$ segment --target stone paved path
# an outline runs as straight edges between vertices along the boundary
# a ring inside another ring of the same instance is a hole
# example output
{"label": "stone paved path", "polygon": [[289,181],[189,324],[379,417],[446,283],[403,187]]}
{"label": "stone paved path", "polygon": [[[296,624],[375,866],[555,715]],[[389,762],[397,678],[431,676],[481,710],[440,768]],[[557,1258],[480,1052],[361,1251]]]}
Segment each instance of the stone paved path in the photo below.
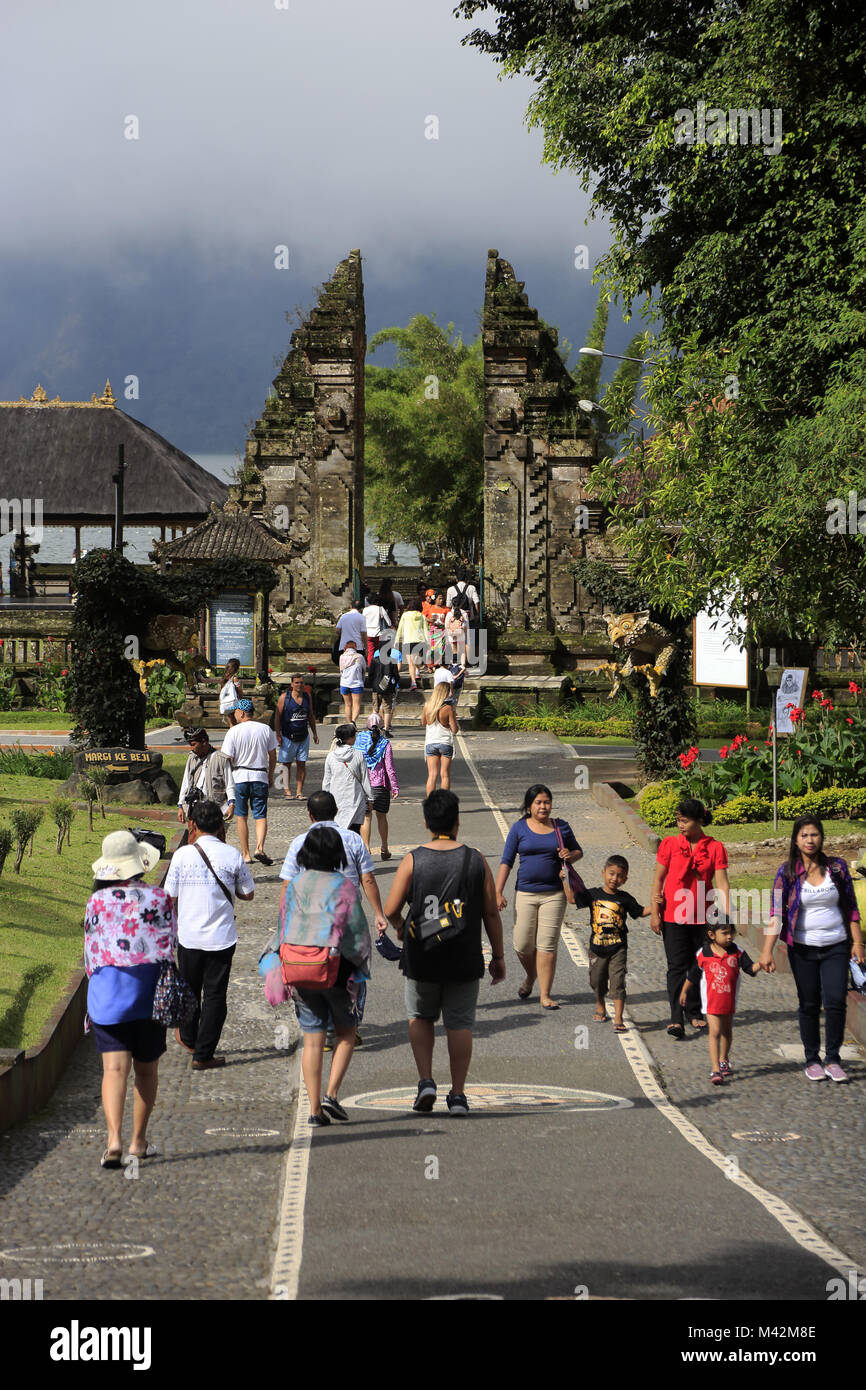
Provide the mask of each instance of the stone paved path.
{"label": "stone paved path", "polygon": [[[353,1123],[314,1136],[300,1297],[363,1297],[384,1293],[408,1246],[434,1220],[448,1222],[447,1273],[430,1288],[391,1287],[398,1297],[489,1287],[496,1259],[513,1272],[494,1281],[510,1297],[565,1296],[582,1271],[599,1291],[646,1298],[679,1296],[666,1265],[686,1261],[701,1222],[701,1185],[720,1176],[648,1107],[609,1028],[591,1029],[589,1053],[574,1053],[574,1026],[589,1021],[592,1005],[585,977],[563,954],[557,976],[564,1008],[555,1016],[516,1003],[510,908],[505,915],[509,978],[501,993],[485,992],[470,1086],[499,1080],[588,1086],[632,1098],[633,1109],[606,1116],[543,1115],[509,1123],[476,1114],[463,1131],[446,1117],[371,1120],[375,1112],[353,1112]],[[277,865],[256,871],[257,899],[240,910],[241,942],[233,969],[223,1071],[198,1075],[170,1038],[151,1135],[164,1155],[141,1166],[136,1179],[98,1169],[103,1140],[98,1064],[89,1039],[81,1043],[53,1102],[33,1120],[0,1137],[0,1277],[43,1277],[46,1298],[264,1299],[268,1294],[283,1165],[292,1132],[296,1029],[288,1009],[275,1015],[264,1002],[254,964],[275,918],[279,885]],[[793,982],[783,975],[744,982],[735,1040],[736,1081],[721,1091],[709,1087],[706,1042],[697,1037],[677,1045],[667,1038],[663,947],[642,921],[631,932],[629,1009],[655,1059],[669,1095],[723,1154],[807,1216],[825,1236],[858,1261],[864,1261],[856,1165],[865,1138],[862,1061],[851,1064],[851,1086],[809,1085],[798,1064],[776,1055],[776,1046],[797,1041]],[[653,861],[587,793],[572,791],[573,764],[555,738],[479,733],[467,735],[473,758],[510,824],[528,783],[540,777],[554,789],[556,812],[569,818],[585,850],[584,878],[596,883],[606,854],[624,851],[632,866],[628,889],[645,901]],[[753,1200],[737,1194],[713,1260],[696,1263],[689,1278],[704,1297],[737,1297],[738,1279],[774,1298],[786,1278],[795,1297],[821,1297],[826,1266],[801,1252]],[[397,971],[377,958],[364,1041],[353,1062],[344,1094],[412,1083]],[[399,851],[420,839],[420,739],[413,733],[395,740],[395,755],[407,789],[392,812],[392,847]],[[464,763],[457,762],[454,782],[466,809],[465,834],[497,862],[501,839]],[[307,821],[305,805],[288,802],[272,795],[268,847],[276,859]],[[621,1175],[617,1200],[600,1219],[592,1188],[604,1170],[603,1153]],[[521,1195],[542,1183],[553,1195],[549,1218],[520,1216]],[[423,1159],[432,1151],[450,1165],[450,1184],[423,1181]],[[339,1204],[360,1173],[366,1178],[363,1218]],[[324,748],[313,758],[307,790],[320,785]],[[737,1135],[799,1135],[788,1142],[752,1142]],[[397,859],[376,869],[384,896]],[[334,1286],[333,1270],[348,1261],[353,1276]],[[574,919],[584,943],[586,913]],[[671,1228],[678,1210],[685,1233]]]}

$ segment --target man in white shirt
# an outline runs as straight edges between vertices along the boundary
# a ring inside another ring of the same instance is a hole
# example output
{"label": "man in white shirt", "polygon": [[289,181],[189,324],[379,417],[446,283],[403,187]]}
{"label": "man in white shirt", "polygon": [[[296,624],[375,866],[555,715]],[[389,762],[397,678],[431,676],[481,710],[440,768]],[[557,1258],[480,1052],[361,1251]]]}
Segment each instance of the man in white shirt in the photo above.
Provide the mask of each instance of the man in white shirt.
{"label": "man in white shirt", "polygon": [[241,852],[245,863],[251,863],[247,820],[249,807],[251,804],[256,832],[256,851],[253,857],[268,867],[274,862],[264,851],[267,828],[268,789],[273,783],[278,744],[273,727],[253,719],[253,702],[247,698],[237,702],[237,722],[225,735],[222,750],[231,762],[235,795],[235,811]]}
{"label": "man in white shirt", "polygon": [[477,619],[479,610],[479,596],[476,587],[461,578],[458,582],[449,587],[446,594],[446,603],[449,608],[453,607],[454,598],[464,593],[470,604],[474,606],[474,610],[465,610],[471,621]]}
{"label": "man in white shirt", "polygon": [[339,617],[336,627],[339,638],[339,652],[343,651],[348,641],[354,641],[357,651],[366,652],[366,625],[363,613],[363,607],[359,601],[355,601],[350,609]]}
{"label": "man in white shirt", "polygon": [[204,800],[191,806],[189,821],[189,843],[174,852],[164,884],[175,908],[178,922],[178,969],[195,994],[199,1005],[193,1018],[174,1031],[178,1043],[193,1056],[193,1070],[209,1070],[225,1065],[225,1056],[214,1056],[227,1013],[226,998],[232,960],[238,938],[233,902],[235,897],[248,901],[254,897],[253,877],[238,851],[225,844],[225,823],[221,809],[215,802]]}

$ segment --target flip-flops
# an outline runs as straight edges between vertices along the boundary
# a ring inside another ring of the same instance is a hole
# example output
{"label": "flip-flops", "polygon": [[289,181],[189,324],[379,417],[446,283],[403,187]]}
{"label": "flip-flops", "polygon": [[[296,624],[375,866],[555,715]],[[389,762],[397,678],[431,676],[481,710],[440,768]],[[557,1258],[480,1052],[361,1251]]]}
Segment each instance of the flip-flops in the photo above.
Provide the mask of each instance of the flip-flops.
{"label": "flip-flops", "polygon": [[127,1153],[122,1161],[123,1166],[127,1166],[134,1160],[140,1162],[159,1155],[159,1150],[153,1145],[148,1143],[144,1152],[140,1154]]}
{"label": "flip-flops", "polygon": [[122,1166],[122,1151],[105,1149],[100,1161],[100,1166],[105,1169],[120,1169]]}
{"label": "flip-flops", "polygon": [[605,1023],[609,1022],[609,1017],[607,1014],[603,1015],[594,1014],[592,1020],[595,1023]]}
{"label": "flip-flops", "polygon": [[616,1033],[621,1034],[628,1032],[628,1027],[624,1024],[614,1024],[614,1029],[612,1030]]}

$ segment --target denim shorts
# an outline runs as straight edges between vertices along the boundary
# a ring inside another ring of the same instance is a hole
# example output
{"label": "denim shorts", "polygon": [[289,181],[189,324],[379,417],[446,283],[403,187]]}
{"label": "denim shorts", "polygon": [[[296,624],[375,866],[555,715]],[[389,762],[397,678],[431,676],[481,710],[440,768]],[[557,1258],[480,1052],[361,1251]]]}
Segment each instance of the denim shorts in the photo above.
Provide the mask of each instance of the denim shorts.
{"label": "denim shorts", "polygon": [[330,989],[306,990],[295,987],[293,991],[298,1022],[302,1033],[325,1033],[331,1026],[343,1032],[356,1027],[358,1019],[353,1002],[345,986],[336,986]]}
{"label": "denim shorts", "polygon": [[433,982],[418,981],[405,978],[405,1002],[408,1019],[419,1018],[435,1022],[441,1013],[445,1029],[466,1029],[474,1026],[480,980]]}
{"label": "denim shorts", "polygon": [[304,739],[299,741],[292,740],[284,735],[281,740],[281,744],[278,754],[278,761],[282,764],[290,764],[295,761],[304,763],[308,760],[310,736],[308,732]]}
{"label": "denim shorts", "polygon": [[267,819],[268,794],[269,788],[268,782],[239,782],[234,783],[235,791],[235,816],[246,819],[250,803],[252,808],[253,819]]}
{"label": "denim shorts", "polygon": [[342,696],[351,695],[362,695],[364,690],[364,686],[349,687],[341,685],[339,689]]}
{"label": "denim shorts", "polygon": [[453,746],[442,744],[432,743],[425,745],[425,756],[437,756],[453,758]]}

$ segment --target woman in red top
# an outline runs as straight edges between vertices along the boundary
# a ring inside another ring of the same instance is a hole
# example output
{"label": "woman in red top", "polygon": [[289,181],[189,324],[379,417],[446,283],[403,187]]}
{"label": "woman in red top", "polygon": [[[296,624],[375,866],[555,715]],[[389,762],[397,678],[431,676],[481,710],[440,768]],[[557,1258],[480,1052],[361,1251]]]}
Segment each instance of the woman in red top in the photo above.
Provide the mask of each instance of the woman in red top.
{"label": "woman in red top", "polygon": [[[670,1003],[670,1023],[666,1032],[677,1039],[684,1038],[684,1010],[679,997],[688,972],[705,937],[708,893],[714,885],[717,891],[710,905],[720,905],[725,915],[729,917],[729,887],[727,873],[727,855],[724,845],[704,834],[703,826],[711,821],[711,815],[700,801],[690,798],[679,802],[676,813],[678,834],[665,837],[659,846],[650,902],[652,909],[651,925],[654,932],[662,935],[668,965],[667,984]],[[692,985],[685,1000],[685,1013],[694,1028],[703,1030],[706,1026],[697,989]]]}

